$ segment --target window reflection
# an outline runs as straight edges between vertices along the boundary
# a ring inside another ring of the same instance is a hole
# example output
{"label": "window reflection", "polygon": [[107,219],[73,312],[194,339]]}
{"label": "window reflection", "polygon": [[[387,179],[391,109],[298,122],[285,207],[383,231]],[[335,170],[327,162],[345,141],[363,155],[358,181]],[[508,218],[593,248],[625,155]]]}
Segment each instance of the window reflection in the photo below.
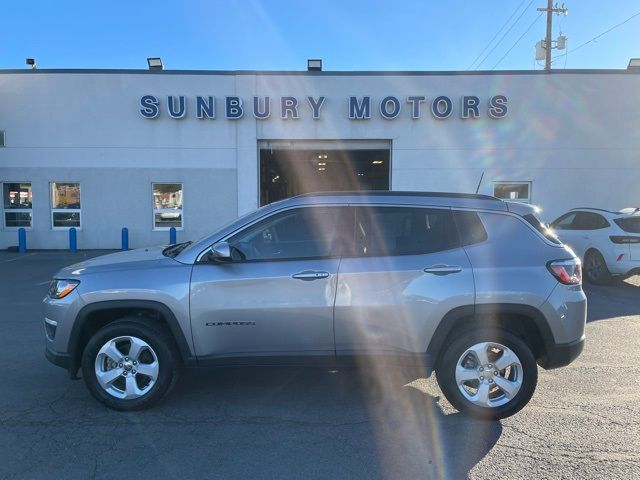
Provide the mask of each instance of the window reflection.
{"label": "window reflection", "polygon": [[80,209],[80,183],[52,183],[52,208],[57,209]]}
{"label": "window reflection", "polygon": [[21,227],[26,227],[28,228],[32,226],[32,187],[30,182],[25,182],[21,183],[15,182],[8,182],[3,184],[2,190],[4,215],[4,224],[6,228]]}
{"label": "window reflection", "polygon": [[173,227],[179,229],[183,227],[183,188],[181,183],[152,183],[154,213],[153,214],[154,229],[165,230]]}
{"label": "window reflection", "polygon": [[81,228],[81,196],[80,183],[55,182],[51,184],[51,215],[53,228],[69,228],[73,227],[77,228]]}

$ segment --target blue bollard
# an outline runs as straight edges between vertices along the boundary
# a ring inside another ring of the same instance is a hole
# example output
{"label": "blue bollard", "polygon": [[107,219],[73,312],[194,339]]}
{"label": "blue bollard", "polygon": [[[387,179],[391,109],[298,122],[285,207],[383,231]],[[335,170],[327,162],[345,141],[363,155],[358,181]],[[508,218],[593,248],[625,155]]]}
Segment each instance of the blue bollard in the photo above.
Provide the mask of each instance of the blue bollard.
{"label": "blue bollard", "polygon": [[27,249],[26,246],[26,232],[25,228],[19,228],[18,231],[18,251],[21,253],[25,253]]}
{"label": "blue bollard", "polygon": [[121,249],[124,250],[128,250],[129,248],[128,233],[128,229],[127,227],[123,227],[121,231]]}
{"label": "blue bollard", "polygon": [[69,230],[69,250],[72,254],[77,252],[77,232],[75,227],[71,227]]}
{"label": "blue bollard", "polygon": [[176,244],[177,243],[176,236],[176,229],[175,227],[171,227],[169,230],[169,244],[172,245]]}

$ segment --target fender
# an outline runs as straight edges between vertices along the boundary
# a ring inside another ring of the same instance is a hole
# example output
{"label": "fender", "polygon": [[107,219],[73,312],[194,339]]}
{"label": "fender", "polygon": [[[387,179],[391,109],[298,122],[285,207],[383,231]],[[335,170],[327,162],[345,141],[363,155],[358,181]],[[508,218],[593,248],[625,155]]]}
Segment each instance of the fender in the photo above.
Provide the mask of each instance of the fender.
{"label": "fender", "polygon": [[81,334],[88,319],[91,314],[99,311],[137,309],[153,310],[158,312],[163,316],[167,323],[172,335],[175,340],[182,358],[186,364],[196,364],[196,358],[192,354],[183,332],[174,314],[171,309],[161,302],[149,300],[110,300],[92,303],[85,306],[80,310],[74,322],[69,339],[67,352],[68,350],[71,360],[69,367],[70,372],[73,376],[79,367],[80,359],[79,342]]}
{"label": "fender", "polygon": [[427,349],[427,353],[435,359],[439,358],[438,356],[447,338],[460,320],[467,318],[474,322],[479,322],[481,317],[486,316],[512,314],[524,316],[530,318],[534,323],[543,342],[545,351],[549,351],[556,343],[546,319],[542,312],[536,308],[528,305],[504,303],[496,303],[494,304],[488,304],[468,305],[454,308],[445,315],[436,329]]}

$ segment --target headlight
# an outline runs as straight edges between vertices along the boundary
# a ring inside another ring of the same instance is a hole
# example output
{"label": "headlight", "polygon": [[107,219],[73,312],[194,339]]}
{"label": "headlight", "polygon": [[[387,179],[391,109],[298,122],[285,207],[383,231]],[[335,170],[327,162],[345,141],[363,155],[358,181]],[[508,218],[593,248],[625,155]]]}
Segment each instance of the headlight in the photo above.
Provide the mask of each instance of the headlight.
{"label": "headlight", "polygon": [[77,287],[80,282],[76,280],[55,279],[51,281],[50,286],[48,293],[49,297],[53,299],[61,299],[65,297],[70,293]]}

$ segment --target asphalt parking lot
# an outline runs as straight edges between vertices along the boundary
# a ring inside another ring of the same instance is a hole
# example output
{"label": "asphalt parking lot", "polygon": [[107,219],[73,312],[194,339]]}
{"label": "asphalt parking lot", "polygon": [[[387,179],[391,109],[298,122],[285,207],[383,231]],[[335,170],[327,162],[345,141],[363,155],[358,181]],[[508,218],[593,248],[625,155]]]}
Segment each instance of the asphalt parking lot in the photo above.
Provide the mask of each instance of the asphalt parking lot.
{"label": "asphalt parking lot", "polygon": [[40,301],[45,294],[50,277],[60,267],[104,252],[59,252],[0,253],[0,360],[3,383],[0,389],[0,479],[77,478],[275,478],[493,478],[640,478],[640,278],[606,287],[587,287],[589,310],[586,349],[580,358],[567,368],[540,372],[538,388],[530,404],[515,416],[499,422],[474,421],[454,411],[441,394],[434,379],[412,379],[393,371],[326,371],[318,369],[240,369],[189,371],[166,400],[150,411],[123,414],[106,409],[90,397],[82,381],[70,381],[66,372],[45,361]]}

